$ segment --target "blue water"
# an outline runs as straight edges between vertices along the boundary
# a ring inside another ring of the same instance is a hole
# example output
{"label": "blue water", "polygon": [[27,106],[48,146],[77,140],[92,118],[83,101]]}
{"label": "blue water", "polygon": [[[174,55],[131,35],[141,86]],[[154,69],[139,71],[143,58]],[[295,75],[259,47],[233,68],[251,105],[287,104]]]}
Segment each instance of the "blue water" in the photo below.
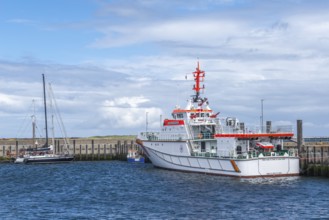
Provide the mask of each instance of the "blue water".
{"label": "blue water", "polygon": [[0,164],[0,219],[294,219],[329,218],[329,179],[321,178],[305,177],[241,179],[235,178],[186,173],[156,169],[150,164],[133,164],[115,161],[108,161],[104,162],[76,162],[65,164],[32,165]]}

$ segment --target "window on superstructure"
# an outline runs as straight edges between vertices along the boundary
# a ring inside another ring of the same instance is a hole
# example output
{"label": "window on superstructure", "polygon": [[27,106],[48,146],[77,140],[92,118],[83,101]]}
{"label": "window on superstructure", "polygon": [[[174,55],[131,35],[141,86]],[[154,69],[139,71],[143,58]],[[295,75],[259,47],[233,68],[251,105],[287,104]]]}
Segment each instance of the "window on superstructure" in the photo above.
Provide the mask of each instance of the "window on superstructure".
{"label": "window on superstructure", "polygon": [[183,114],[179,113],[181,114],[177,114],[177,118],[183,118]]}
{"label": "window on superstructure", "polygon": [[204,113],[201,113],[201,117],[204,117]]}

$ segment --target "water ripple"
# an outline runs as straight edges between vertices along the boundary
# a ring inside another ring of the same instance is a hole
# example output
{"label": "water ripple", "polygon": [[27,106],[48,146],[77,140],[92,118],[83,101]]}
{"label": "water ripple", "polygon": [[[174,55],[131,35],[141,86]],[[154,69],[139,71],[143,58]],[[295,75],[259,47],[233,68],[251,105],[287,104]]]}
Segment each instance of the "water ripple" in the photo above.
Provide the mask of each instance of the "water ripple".
{"label": "water ripple", "polygon": [[27,165],[1,164],[0,169],[0,208],[1,219],[129,219],[235,219],[239,218],[257,219],[264,218],[268,219],[329,218],[329,212],[327,208],[329,197],[327,187],[328,179],[298,177],[242,179],[209,175],[185,173],[156,169],[150,164],[132,164],[114,161],[105,162],[76,162],[68,164]]}

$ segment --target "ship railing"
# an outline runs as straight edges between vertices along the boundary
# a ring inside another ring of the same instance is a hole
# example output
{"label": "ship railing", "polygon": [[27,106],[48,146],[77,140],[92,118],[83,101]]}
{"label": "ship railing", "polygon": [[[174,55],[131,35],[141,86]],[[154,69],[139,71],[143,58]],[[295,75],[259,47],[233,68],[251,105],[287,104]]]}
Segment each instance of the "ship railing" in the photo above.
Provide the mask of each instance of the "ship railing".
{"label": "ship railing", "polygon": [[264,152],[256,150],[254,150],[240,154],[236,154],[235,152],[222,151],[218,154],[223,156],[217,156],[219,155],[215,152],[205,152],[193,151],[191,152],[191,156],[202,157],[207,157],[211,158],[218,157],[229,159],[246,159],[250,158],[269,157],[283,157],[281,156],[298,157],[298,153],[297,149],[291,149],[287,150],[284,150],[268,152]]}
{"label": "ship railing", "polygon": [[142,132],[139,134],[139,138],[143,140],[156,141],[181,141],[188,140],[188,138],[187,134],[161,134],[160,136],[160,132]]}
{"label": "ship railing", "polygon": [[220,130],[221,130],[220,133],[251,133],[255,134],[270,133],[293,133],[293,129],[292,125],[286,125],[282,126],[274,126],[270,127],[262,126],[257,126],[245,127],[242,131],[241,129],[237,127],[227,126],[222,126]]}
{"label": "ship railing", "polygon": [[247,127],[241,132],[246,133],[281,133],[293,133],[293,126],[291,125],[282,125],[278,126],[270,126],[272,127],[266,126],[261,126]]}
{"label": "ship railing", "polygon": [[218,157],[217,153],[203,152],[193,152],[192,151],[191,156],[202,157],[207,157],[211,158]]}
{"label": "ship railing", "polygon": [[290,149],[288,150],[272,151],[266,152],[255,150],[249,151],[248,153],[248,157],[250,158],[267,157],[280,157],[285,156],[294,157],[298,157],[298,150],[296,149]]}
{"label": "ship railing", "polygon": [[207,125],[216,124],[216,120],[212,118],[204,118],[198,117],[200,118],[196,118],[189,121],[190,125],[202,125],[209,124]]}
{"label": "ship railing", "polygon": [[210,133],[211,132],[207,133],[209,132],[205,132],[203,133],[199,133],[192,136],[194,136],[193,140],[208,139],[214,139],[214,134]]}
{"label": "ship railing", "polygon": [[159,136],[160,133],[158,132],[142,132],[139,134],[139,138],[143,140],[157,140]]}

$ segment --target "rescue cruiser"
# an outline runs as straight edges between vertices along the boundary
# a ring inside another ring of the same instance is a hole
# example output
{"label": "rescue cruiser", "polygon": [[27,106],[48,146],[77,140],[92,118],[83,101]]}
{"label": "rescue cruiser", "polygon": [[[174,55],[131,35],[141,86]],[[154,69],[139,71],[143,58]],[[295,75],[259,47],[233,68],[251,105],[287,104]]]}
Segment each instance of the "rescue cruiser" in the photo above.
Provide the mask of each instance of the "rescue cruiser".
{"label": "rescue cruiser", "polygon": [[264,132],[259,126],[254,128],[250,127],[246,127],[244,123],[240,123],[238,119],[234,117],[219,118],[217,113],[213,112],[209,105],[207,98],[202,98],[199,93],[204,89],[204,85],[201,85],[205,77],[205,72],[201,70],[198,62],[196,70],[193,73],[195,83],[193,89],[196,92],[188,102],[185,110],[177,107],[173,110],[171,119],[164,119],[160,131],[156,132],[143,132],[139,133],[136,142],[143,150],[155,167],[173,170],[239,177],[263,177],[286,176],[294,176],[299,175],[299,158],[297,149],[285,149],[285,140],[292,138],[294,134],[292,130],[292,126],[287,126],[267,127]]}

